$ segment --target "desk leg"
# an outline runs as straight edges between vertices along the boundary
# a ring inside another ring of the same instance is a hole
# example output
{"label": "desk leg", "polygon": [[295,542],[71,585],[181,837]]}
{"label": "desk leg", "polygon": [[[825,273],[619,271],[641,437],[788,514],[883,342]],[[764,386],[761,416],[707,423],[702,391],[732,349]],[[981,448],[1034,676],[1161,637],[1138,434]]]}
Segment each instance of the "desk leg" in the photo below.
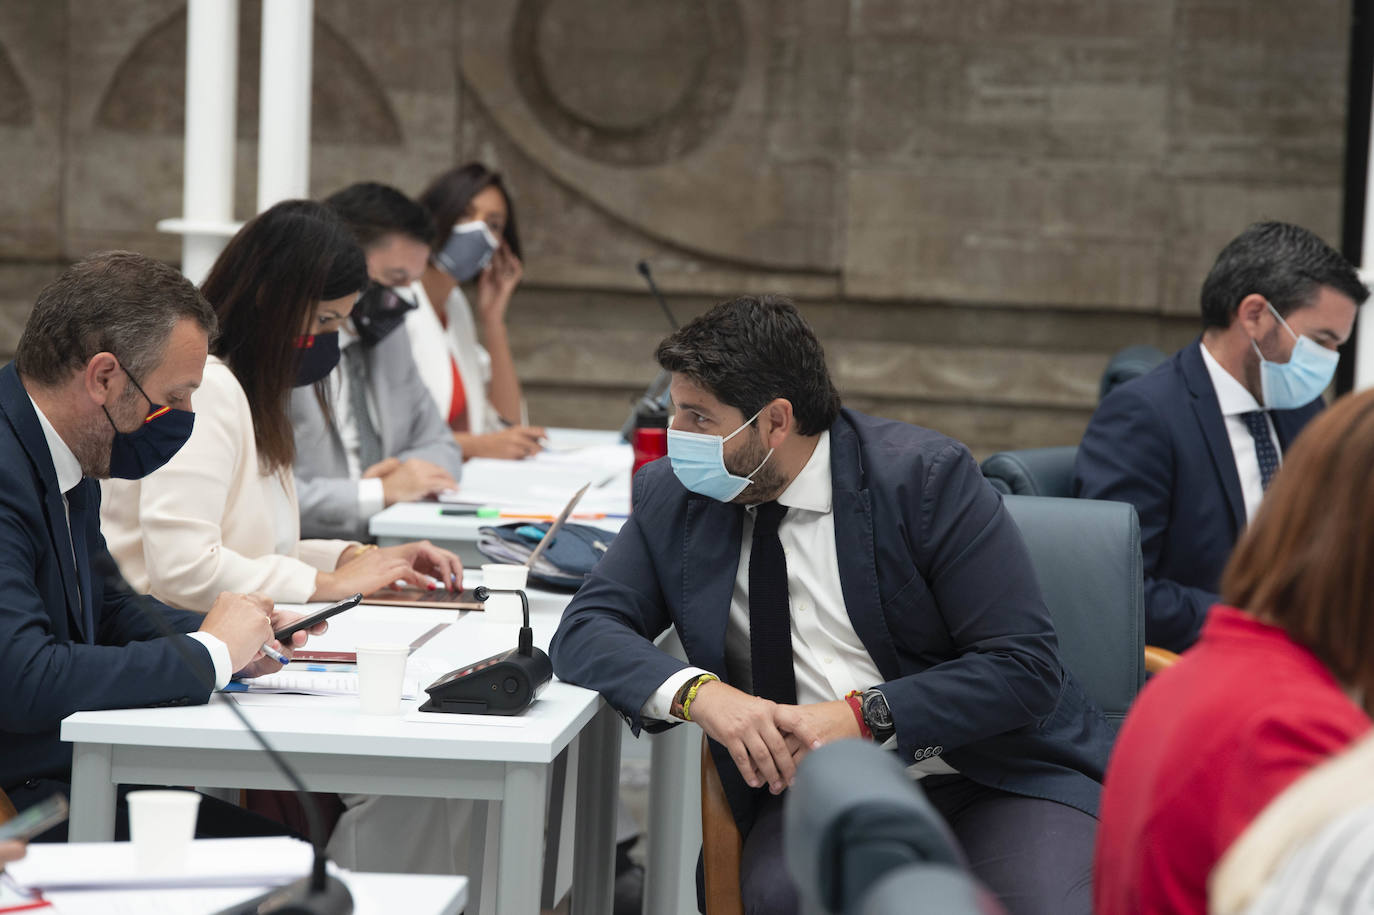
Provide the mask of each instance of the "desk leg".
{"label": "desk leg", "polygon": [[69,826],[69,841],[77,842],[110,841],[114,839],[116,788],[112,781],[112,746],[108,744],[75,743],[73,747],[72,790]]}
{"label": "desk leg", "polygon": [[498,873],[496,890],[497,910],[502,915],[537,915],[540,909],[540,894],[544,852],[544,828],[546,816],[549,766],[529,763],[507,763],[501,804]]}
{"label": "desk leg", "polygon": [[604,705],[578,738],[577,807],[571,912],[575,915],[601,915],[612,911],[614,903],[614,883],[616,808],[619,774],[621,720],[608,705]]}
{"label": "desk leg", "polygon": [[643,910],[646,915],[696,912],[695,865],[701,842],[700,767],[701,732],[699,728],[681,725],[650,737],[651,764],[648,821],[648,855]]}

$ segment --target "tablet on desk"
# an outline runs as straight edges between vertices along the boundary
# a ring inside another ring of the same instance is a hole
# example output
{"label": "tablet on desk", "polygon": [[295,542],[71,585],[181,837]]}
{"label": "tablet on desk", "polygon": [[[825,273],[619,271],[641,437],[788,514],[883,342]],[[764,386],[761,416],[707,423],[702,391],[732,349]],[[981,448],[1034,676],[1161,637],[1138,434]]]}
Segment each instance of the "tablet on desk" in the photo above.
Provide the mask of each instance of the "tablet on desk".
{"label": "tablet on desk", "polygon": [[412,607],[457,610],[485,610],[484,603],[476,598],[473,590],[465,589],[461,591],[406,589],[391,588],[377,591],[365,598],[368,605]]}

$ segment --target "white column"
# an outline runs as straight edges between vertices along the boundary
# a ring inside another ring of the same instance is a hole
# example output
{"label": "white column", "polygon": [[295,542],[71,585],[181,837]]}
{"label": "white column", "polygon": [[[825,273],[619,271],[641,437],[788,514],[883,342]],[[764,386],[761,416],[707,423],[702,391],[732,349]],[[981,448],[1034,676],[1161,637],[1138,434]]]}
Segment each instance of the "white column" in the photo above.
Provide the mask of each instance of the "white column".
{"label": "white column", "polygon": [[[186,97],[184,158],[183,221],[188,224],[228,224],[233,219],[237,69],[238,0],[190,0],[188,7]],[[209,233],[186,231],[182,244],[182,272],[198,285],[227,241],[223,232]]]}
{"label": "white column", "polygon": [[261,62],[259,96],[260,106],[257,211],[261,212],[280,200],[308,196],[310,140],[313,0],[264,0],[262,12]]}
{"label": "white column", "polygon": [[[1356,350],[1356,362],[1354,376],[1354,390],[1362,390],[1374,386],[1374,322],[1365,314],[1371,305],[1368,301],[1359,311],[1355,324]],[[1367,286],[1374,283],[1374,156],[1367,151],[1365,164],[1366,172],[1363,237],[1360,264],[1360,276]],[[1370,122],[1374,126],[1374,115]]]}

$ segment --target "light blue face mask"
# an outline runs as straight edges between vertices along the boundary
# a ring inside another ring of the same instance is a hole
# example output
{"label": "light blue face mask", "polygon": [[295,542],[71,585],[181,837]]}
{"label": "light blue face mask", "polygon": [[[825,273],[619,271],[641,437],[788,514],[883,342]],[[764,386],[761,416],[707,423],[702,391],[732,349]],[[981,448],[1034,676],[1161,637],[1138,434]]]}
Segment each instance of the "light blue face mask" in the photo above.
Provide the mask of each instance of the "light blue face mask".
{"label": "light blue face mask", "polygon": [[773,449],[769,450],[761,463],[747,476],[740,476],[730,473],[724,462],[724,444],[752,423],[762,411],[762,409],[736,430],[725,437],[669,429],[667,434],[668,456],[673,470],[687,490],[724,502],[730,502],[752,483],[752,479],[771,457]]}
{"label": "light blue face mask", "polygon": [[1309,337],[1295,334],[1273,306],[1266,303],[1278,321],[1296,341],[1289,360],[1285,363],[1277,363],[1266,360],[1253,340],[1252,346],[1260,358],[1261,390],[1265,409],[1294,409],[1304,406],[1319,397],[1331,383],[1339,360],[1339,354],[1320,345]]}

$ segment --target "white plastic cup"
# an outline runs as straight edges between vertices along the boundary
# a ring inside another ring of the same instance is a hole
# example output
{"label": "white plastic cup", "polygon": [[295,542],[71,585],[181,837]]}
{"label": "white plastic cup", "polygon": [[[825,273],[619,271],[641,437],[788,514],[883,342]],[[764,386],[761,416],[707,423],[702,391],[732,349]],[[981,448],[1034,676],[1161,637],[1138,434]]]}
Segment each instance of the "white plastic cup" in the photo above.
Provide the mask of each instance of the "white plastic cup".
{"label": "white plastic cup", "polygon": [[359,686],[360,709],[363,714],[378,715],[394,715],[399,714],[407,660],[409,655],[409,646],[389,644],[368,644],[356,646]]}
{"label": "white plastic cup", "polygon": [[182,790],[140,790],[127,793],[130,831],[138,872],[145,874],[179,874],[185,871],[188,852],[195,833],[200,796],[197,792]]}
{"label": "white plastic cup", "polygon": [[517,594],[501,592],[520,590],[526,588],[528,569],[525,565],[490,563],[481,565],[483,576],[483,584],[492,591],[485,603],[485,619],[490,622],[521,622],[523,617],[521,600]]}

